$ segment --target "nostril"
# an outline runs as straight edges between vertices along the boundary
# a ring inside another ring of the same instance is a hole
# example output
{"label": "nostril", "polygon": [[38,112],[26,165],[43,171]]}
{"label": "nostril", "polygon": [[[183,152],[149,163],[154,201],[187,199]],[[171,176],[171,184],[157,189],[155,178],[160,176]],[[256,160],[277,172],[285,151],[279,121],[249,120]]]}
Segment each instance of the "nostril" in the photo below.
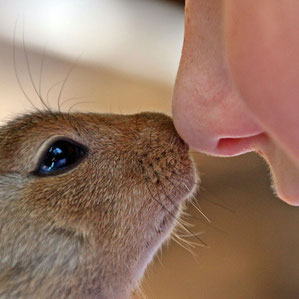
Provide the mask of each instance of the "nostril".
{"label": "nostril", "polygon": [[224,149],[228,147],[235,146],[239,143],[240,143],[241,140],[245,138],[220,138],[217,146],[219,150],[220,149]]}
{"label": "nostril", "polygon": [[217,151],[219,155],[226,156],[232,156],[241,154],[252,151],[254,148],[254,143],[265,134],[262,133],[252,136],[237,138],[230,138],[232,137],[224,138],[220,138],[217,145]]}
{"label": "nostril", "polygon": [[232,156],[242,154],[251,151],[250,147],[249,146],[249,139],[251,138],[220,138],[217,147],[217,151],[218,151],[220,155],[227,156]]}

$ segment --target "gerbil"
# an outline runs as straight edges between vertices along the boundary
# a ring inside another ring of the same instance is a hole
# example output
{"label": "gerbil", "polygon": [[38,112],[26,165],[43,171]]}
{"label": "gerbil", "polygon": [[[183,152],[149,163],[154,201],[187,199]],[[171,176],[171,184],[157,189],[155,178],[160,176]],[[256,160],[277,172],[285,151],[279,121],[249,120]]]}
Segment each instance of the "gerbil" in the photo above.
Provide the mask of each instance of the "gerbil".
{"label": "gerbil", "polygon": [[121,299],[128,298],[142,276],[147,265],[164,240],[168,238],[178,219],[182,204],[194,191],[197,178],[194,166],[189,156],[188,147],[180,138],[174,128],[171,118],[159,113],[144,113],[129,115],[36,112],[14,119],[0,129],[0,298],[98,298]]}

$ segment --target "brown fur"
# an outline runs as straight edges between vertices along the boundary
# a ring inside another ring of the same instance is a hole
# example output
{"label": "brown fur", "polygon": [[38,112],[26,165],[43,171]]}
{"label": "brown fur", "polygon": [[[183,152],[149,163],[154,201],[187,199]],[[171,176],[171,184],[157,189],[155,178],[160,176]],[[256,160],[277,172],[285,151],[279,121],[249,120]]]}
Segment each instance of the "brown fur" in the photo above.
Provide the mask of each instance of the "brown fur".
{"label": "brown fur", "polygon": [[[172,230],[180,211],[179,207],[193,189],[196,174],[186,146],[178,136],[170,118],[162,114],[154,113],[142,113],[134,115],[90,114],[77,113],[67,114],[46,112],[26,115],[12,121],[0,128],[0,298],[127,298],[136,286],[152,256]],[[89,151],[86,157],[73,169],[63,174],[45,177],[39,177],[32,174],[38,162],[39,149],[43,143],[53,136],[66,136],[88,147]]]}

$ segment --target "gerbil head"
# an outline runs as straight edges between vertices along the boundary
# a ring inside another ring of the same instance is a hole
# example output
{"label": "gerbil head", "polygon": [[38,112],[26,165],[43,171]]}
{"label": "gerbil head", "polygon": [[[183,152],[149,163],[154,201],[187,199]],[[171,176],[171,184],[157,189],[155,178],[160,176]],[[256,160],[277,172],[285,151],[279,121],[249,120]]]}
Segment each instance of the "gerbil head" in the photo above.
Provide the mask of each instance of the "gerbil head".
{"label": "gerbil head", "polygon": [[34,113],[15,119],[0,129],[0,296],[38,298],[126,298],[136,285],[153,255],[172,230],[179,215],[181,204],[193,192],[196,179],[195,169],[188,153],[188,148],[177,134],[170,118],[162,114],[154,113],[142,113],[134,115],[90,114]]}

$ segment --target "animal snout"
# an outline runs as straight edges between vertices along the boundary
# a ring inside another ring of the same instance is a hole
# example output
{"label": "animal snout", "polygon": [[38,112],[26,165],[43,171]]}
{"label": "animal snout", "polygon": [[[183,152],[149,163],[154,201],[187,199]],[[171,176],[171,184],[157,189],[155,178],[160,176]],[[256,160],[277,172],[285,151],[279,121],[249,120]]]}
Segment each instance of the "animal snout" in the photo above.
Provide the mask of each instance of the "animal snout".
{"label": "animal snout", "polygon": [[189,151],[189,146],[183,141],[177,132],[174,125],[172,118],[164,114],[160,113],[152,113],[147,112],[141,113],[136,115],[137,118],[142,118],[144,121],[144,125],[142,129],[142,136],[147,143],[150,148],[152,149],[156,147],[160,148],[160,149],[164,147],[168,151],[172,149],[174,150],[178,150],[185,153]]}

